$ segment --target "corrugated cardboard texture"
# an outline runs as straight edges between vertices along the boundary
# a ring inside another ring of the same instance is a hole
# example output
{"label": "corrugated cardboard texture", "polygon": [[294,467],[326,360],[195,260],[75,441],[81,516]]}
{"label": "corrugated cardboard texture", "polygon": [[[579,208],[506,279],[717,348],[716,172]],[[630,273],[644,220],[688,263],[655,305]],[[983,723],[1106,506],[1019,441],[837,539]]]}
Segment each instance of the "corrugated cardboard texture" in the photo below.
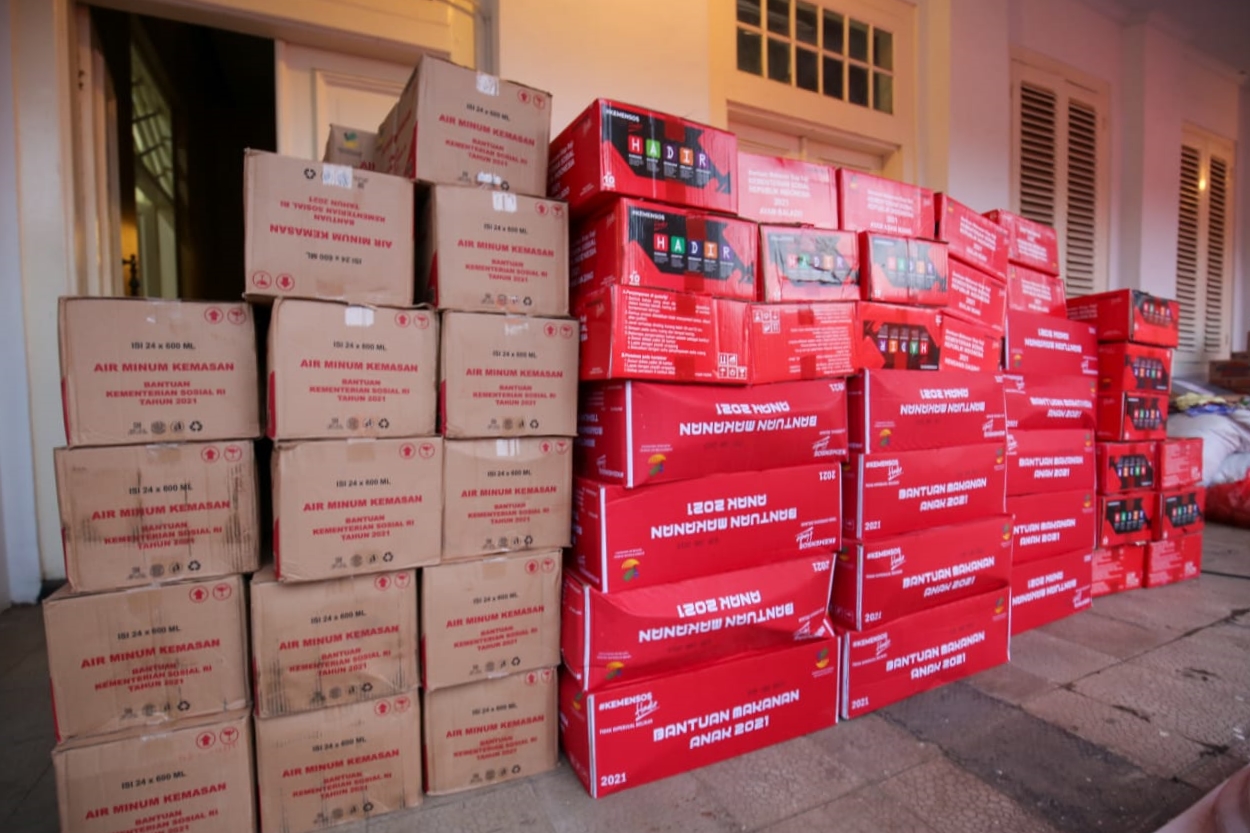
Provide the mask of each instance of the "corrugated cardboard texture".
{"label": "corrugated cardboard texture", "polygon": [[445,309],[537,315],[567,315],[569,303],[569,229],[567,208],[564,203],[478,189],[437,186],[430,191],[422,215],[421,249],[418,299]]}
{"label": "corrugated cardboard texture", "polygon": [[139,831],[194,833],[252,833],[256,831],[251,720],[242,709],[220,718],[202,718],[155,733],[130,732],[84,742],[70,742],[57,747],[53,753],[61,830],[77,833],[135,833]]}
{"label": "corrugated cardboard texture", "polygon": [[421,57],[400,98],[379,130],[378,166],[396,174],[428,182],[496,189],[537,196],[546,196],[550,131],[550,94],[425,55]]}
{"label": "corrugated cardboard texture", "polygon": [[375,308],[302,300],[286,300],[274,305],[268,340],[268,435],[274,439],[300,439],[364,437],[411,437],[434,434],[437,406],[438,321],[432,311],[421,309]]}
{"label": "corrugated cardboard texture", "polygon": [[407,440],[333,440],[276,445],[272,458],[274,531],[273,540],[276,571],[280,581],[307,581],[402,569],[438,563],[441,551],[443,495],[443,442],[441,438]]}
{"label": "corrugated cardboard texture", "polygon": [[391,696],[409,691],[417,682],[417,622],[415,574],[412,570],[319,582],[294,584],[275,582],[272,567],[254,575],[251,585],[253,668],[257,716],[264,718]]}
{"label": "corrugated cardboard texture", "polygon": [[105,445],[250,438],[260,436],[255,333],[251,310],[246,304],[76,297],[59,300],[60,367],[67,441],[70,446]]}
{"label": "corrugated cardboard texture", "polygon": [[140,727],[160,728],[173,721],[245,707],[248,702],[246,615],[242,579],[232,576],[218,580],[132,589],[113,593],[75,596],[63,588],[43,603],[54,711],[58,738],[86,736]]}
{"label": "corrugated cardboard texture", "polygon": [[377,137],[375,133],[335,124],[331,124],[323,157],[324,162],[339,165],[347,165],[365,170],[371,170],[375,168],[374,159]]}
{"label": "corrugated cardboard texture", "polygon": [[436,689],[560,664],[561,553],[558,549],[427,568],[421,574],[421,608],[422,682],[426,689]]}
{"label": "corrugated cardboard texture", "polygon": [[515,550],[559,548],[570,544],[572,479],[572,441],[564,438],[516,438],[495,440],[447,441],[445,449],[443,561],[459,560]]}
{"label": "corrugated cardboard texture", "polygon": [[305,833],[344,823],[361,822],[394,811],[421,805],[422,772],[418,696],[414,693],[283,717],[255,720],[258,788],[262,830],[283,833]]}
{"label": "corrugated cardboard texture", "polygon": [[558,760],[557,681],[556,669],[550,668],[423,694],[427,793],[434,795],[447,794],[531,776],[554,768]]}
{"label": "corrugated cardboard texture", "polygon": [[260,554],[259,505],[254,447],[250,441],[58,449],[54,453],[67,578],[75,591],[86,592],[257,571]]}
{"label": "corrugated cardboard texture", "polygon": [[405,306],[413,304],[415,248],[414,235],[414,187],[408,180],[377,172],[249,150],[245,152],[245,267],[247,296],[320,298],[371,304]]}
{"label": "corrugated cardboard texture", "polygon": [[576,420],[579,342],[577,322],[566,319],[450,312],[442,315],[441,396],[442,434],[455,438],[523,436],[576,436]]}

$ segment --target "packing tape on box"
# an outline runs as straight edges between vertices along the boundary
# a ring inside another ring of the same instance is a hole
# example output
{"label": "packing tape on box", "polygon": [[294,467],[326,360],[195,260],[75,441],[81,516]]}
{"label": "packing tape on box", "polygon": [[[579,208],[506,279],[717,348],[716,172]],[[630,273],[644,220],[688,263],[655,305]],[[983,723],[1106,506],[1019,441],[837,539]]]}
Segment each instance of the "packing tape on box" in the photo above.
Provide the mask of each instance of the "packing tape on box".
{"label": "packing tape on box", "polygon": [[347,441],[347,458],[349,462],[369,462],[376,459],[376,442],[371,438],[349,438]]}

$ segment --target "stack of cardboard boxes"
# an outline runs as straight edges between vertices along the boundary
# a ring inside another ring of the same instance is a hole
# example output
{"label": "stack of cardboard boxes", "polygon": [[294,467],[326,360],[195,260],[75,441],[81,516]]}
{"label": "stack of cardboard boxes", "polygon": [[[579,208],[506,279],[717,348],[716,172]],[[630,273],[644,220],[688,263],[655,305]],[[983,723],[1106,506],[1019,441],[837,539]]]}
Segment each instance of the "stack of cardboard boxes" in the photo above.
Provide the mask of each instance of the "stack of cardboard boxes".
{"label": "stack of cardboard boxes", "polygon": [[418,180],[418,298],[440,310],[439,421],[444,443],[442,556],[420,573],[421,665],[427,793],[445,794],[529,776],[555,767],[558,751],[555,668],[559,663],[559,602],[562,550],[570,541],[573,438],[576,434],[578,327],[568,316],[568,214],[564,203],[545,198],[551,109],[549,94],[424,57],[378,133],[375,157],[377,168]]}
{"label": "stack of cardboard boxes", "polygon": [[[836,564],[832,610],[844,636],[842,715],[851,718],[1008,660],[1012,522],[1005,509],[1006,451],[1005,403],[997,347],[1003,327],[1006,242],[999,227],[942,194],[935,200],[942,213],[935,218],[933,194],[922,189],[840,170],[843,226],[860,230],[865,299],[884,298],[894,303],[866,302],[859,305],[864,337],[860,347],[861,373],[850,381],[850,456],[843,504],[845,547]],[[875,230],[885,224],[894,236],[887,237]]]}
{"label": "stack of cardboard boxes", "polygon": [[1016,634],[1086,609],[1090,606],[1096,511],[1094,388],[1097,369],[1096,340],[1092,326],[1068,320],[1063,280],[1059,277],[1057,240],[1054,230],[1005,211],[991,213],[1008,233],[1008,305],[1006,341],[1006,384],[1008,423],[1008,510],[1015,516],[1012,630]]}
{"label": "stack of cardboard boxes", "polygon": [[68,584],[43,603],[58,747],[53,752],[62,830],[93,831],[144,829],[158,817],[192,833],[222,829],[251,830],[255,827],[245,594],[241,574],[257,569],[260,551],[259,502],[253,440],[259,433],[254,322],[246,304],[65,298],[59,310],[60,351],[67,448],[56,449],[55,459]]}
{"label": "stack of cardboard boxes", "polygon": [[[827,727],[836,721],[838,650],[826,613],[839,528],[840,464],[846,450],[845,376],[849,371],[854,304],[809,302],[775,305],[756,304],[756,224],[713,212],[735,211],[736,139],[722,131],[616,102],[597,101],[552,146],[552,194],[570,199],[575,221],[572,282],[582,329],[582,387],[572,556],[565,580],[560,715],[564,747],[573,768],[592,795],[599,797]],[[751,355],[745,347],[753,326],[781,345]],[[817,210],[832,225],[837,214],[829,179]],[[857,293],[857,269],[841,275]]]}
{"label": "stack of cardboard boxes", "polygon": [[1178,341],[1179,307],[1176,301],[1158,298],[1137,290],[1120,290],[1069,300],[1069,316],[1095,326],[1099,342],[1097,427],[1100,483],[1098,576],[1100,593],[1164,584],[1198,576],[1200,565],[1205,492],[1202,486],[1202,440],[1166,440],[1173,349]]}

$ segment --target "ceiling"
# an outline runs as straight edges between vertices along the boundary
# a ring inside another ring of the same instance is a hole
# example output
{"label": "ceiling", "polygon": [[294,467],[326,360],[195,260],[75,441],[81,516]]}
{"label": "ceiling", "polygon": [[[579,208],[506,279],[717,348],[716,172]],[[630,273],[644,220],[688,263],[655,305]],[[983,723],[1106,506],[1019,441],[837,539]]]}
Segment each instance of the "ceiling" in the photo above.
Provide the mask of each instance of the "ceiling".
{"label": "ceiling", "polygon": [[1150,16],[1159,18],[1202,52],[1241,72],[1244,76],[1250,72],[1250,0],[1114,0],[1133,18]]}

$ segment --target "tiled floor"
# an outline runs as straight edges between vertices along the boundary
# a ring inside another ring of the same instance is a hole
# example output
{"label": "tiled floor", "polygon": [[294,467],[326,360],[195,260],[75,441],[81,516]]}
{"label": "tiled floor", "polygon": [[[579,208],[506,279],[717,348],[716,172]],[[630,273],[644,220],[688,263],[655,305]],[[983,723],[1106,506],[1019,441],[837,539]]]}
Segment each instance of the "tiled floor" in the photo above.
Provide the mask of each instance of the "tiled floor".
{"label": "tiled floor", "polygon": [[[768,831],[772,833],[831,831],[954,833],[993,830],[1024,832],[1154,831],[1250,759],[1250,534],[1216,526],[1207,532],[1204,573],[1197,581],[1097,600],[1092,611],[1013,639],[1013,663],[859,719],[779,746],[595,802],[589,799],[566,766],[534,779],[451,798],[431,800],[419,811],[382,818],[342,833],[480,833],[521,830],[535,833]],[[49,833],[57,830],[54,784],[48,754],[52,741],[41,618],[36,608],[0,613],[0,832]]]}

